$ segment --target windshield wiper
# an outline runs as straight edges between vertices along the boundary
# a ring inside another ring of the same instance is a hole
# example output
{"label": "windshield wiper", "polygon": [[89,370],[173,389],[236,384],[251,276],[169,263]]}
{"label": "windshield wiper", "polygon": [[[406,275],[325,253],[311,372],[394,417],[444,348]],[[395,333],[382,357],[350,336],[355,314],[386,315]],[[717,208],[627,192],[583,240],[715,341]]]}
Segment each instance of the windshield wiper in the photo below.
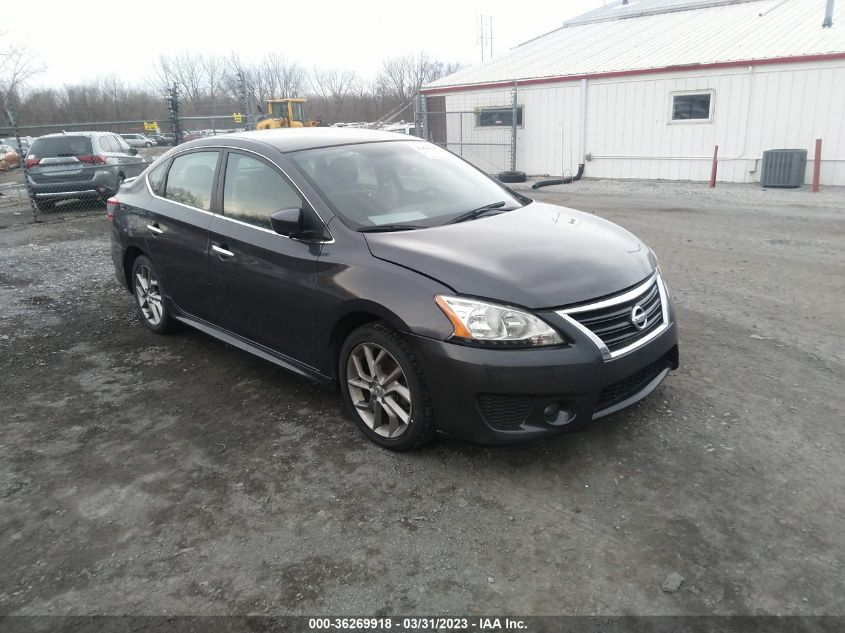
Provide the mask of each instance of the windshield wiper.
{"label": "windshield wiper", "polygon": [[422,229],[420,228],[427,228],[421,225],[399,224],[387,224],[383,225],[369,226],[358,229],[358,232],[364,233],[387,232]]}
{"label": "windshield wiper", "polygon": [[453,224],[475,219],[493,210],[499,209],[505,206],[508,203],[505,201],[496,201],[464,213],[450,220],[447,224]]}

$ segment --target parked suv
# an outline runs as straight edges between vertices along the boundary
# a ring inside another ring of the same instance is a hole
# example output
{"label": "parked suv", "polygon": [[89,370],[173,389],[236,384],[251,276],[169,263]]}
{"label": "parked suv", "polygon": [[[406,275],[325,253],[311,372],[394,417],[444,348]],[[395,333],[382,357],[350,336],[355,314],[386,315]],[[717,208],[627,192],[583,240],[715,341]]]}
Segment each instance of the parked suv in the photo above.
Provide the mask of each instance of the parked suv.
{"label": "parked suv", "polygon": [[34,139],[25,162],[28,184],[35,198],[38,209],[42,211],[51,210],[57,201],[76,199],[99,199],[104,201],[117,192],[122,181],[139,175],[150,162],[139,156],[136,149],[132,148],[117,134],[106,132],[75,132],[47,135]]}
{"label": "parked suv", "polygon": [[153,139],[141,134],[136,134],[128,133],[119,135],[132,147],[137,148],[149,148],[157,144]]}

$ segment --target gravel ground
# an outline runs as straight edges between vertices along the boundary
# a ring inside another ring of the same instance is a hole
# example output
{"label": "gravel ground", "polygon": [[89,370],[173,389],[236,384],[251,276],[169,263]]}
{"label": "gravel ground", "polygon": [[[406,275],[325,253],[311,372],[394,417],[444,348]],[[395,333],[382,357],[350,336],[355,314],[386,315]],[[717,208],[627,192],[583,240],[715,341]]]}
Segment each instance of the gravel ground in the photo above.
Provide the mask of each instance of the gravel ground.
{"label": "gravel ground", "polygon": [[757,188],[583,181],[537,197],[606,216],[635,232],[654,248],[678,304],[682,365],[648,400],[576,434],[518,447],[486,448],[444,440],[432,448],[396,455],[371,446],[344,415],[337,395],[191,330],[157,338],[135,322],[131,299],[113,280],[104,213],[52,214],[48,223],[0,229],[0,451],[0,614],[374,614],[429,613],[604,614],[845,614],[845,465],[843,311],[845,304],[845,195],[841,192],[764,192]]}

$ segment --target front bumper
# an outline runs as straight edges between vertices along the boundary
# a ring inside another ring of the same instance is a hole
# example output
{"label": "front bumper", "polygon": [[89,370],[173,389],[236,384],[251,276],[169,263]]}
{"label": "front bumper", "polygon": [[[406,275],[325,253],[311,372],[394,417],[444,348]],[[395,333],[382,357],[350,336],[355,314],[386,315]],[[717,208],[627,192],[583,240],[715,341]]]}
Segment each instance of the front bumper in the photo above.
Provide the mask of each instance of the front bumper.
{"label": "front bumper", "polygon": [[432,396],[436,428],[442,433],[478,443],[493,444],[517,443],[581,429],[594,419],[609,415],[638,401],[655,389],[671,370],[679,366],[677,329],[673,318],[666,329],[646,344],[617,358],[606,360],[597,346],[575,329],[568,330],[565,323],[558,324],[574,343],[568,346],[550,349],[504,350],[477,348],[416,336],[412,339]]}

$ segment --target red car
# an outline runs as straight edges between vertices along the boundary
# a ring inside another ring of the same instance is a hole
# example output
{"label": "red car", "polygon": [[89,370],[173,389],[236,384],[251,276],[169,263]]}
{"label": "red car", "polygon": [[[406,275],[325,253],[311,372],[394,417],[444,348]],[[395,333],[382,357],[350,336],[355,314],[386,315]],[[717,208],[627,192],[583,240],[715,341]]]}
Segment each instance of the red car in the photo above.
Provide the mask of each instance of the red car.
{"label": "red car", "polygon": [[20,161],[18,153],[13,148],[8,145],[0,145],[0,171],[5,171],[19,167]]}

